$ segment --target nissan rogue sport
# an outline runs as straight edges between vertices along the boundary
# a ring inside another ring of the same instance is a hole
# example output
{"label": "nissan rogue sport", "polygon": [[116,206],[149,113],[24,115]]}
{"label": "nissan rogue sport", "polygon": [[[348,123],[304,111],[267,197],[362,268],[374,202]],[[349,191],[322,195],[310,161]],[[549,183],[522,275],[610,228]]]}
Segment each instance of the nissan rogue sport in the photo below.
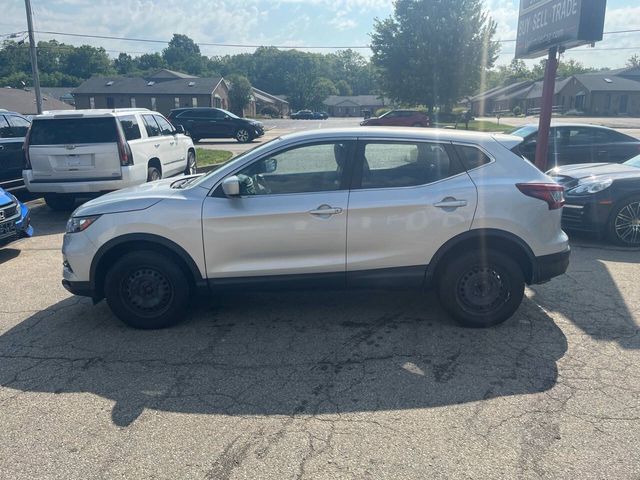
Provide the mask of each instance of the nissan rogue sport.
{"label": "nissan rogue sport", "polygon": [[207,175],[160,181],[108,194],[78,208],[69,220],[63,244],[63,285],[72,293],[106,300],[116,316],[133,327],[149,329],[169,326],[185,318],[192,294],[215,295],[229,288],[403,288],[435,288],[445,309],[464,326],[479,327],[493,326],[511,317],[522,302],[525,285],[544,282],[566,271],[569,260],[569,242],[561,227],[561,213],[564,200],[562,187],[510,150],[520,141],[519,137],[439,130],[360,128],[303,132],[285,136],[259,146]]}

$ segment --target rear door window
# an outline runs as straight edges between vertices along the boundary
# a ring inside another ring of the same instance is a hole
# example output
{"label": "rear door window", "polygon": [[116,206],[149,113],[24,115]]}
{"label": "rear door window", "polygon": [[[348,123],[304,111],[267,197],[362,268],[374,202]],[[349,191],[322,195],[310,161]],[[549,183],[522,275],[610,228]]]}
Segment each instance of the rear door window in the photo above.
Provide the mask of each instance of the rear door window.
{"label": "rear door window", "polygon": [[162,131],[155,120],[153,115],[142,115],[143,120],[148,136],[151,137],[160,136]]}
{"label": "rear door window", "polygon": [[27,132],[30,125],[29,121],[21,117],[13,115],[7,116],[7,118],[12,129],[14,137],[25,137]]}
{"label": "rear door window", "polygon": [[141,139],[141,134],[137,119],[135,115],[130,116],[124,116],[119,118],[120,123],[124,131],[125,137],[128,141],[132,140]]}
{"label": "rear door window", "polygon": [[62,145],[108,143],[117,142],[118,136],[116,125],[114,117],[90,118],[83,118],[47,119],[37,119],[33,121],[31,129],[29,145]]}
{"label": "rear door window", "polygon": [[10,138],[13,136],[12,131],[7,120],[6,120],[5,116],[1,115],[0,116],[0,138]]}

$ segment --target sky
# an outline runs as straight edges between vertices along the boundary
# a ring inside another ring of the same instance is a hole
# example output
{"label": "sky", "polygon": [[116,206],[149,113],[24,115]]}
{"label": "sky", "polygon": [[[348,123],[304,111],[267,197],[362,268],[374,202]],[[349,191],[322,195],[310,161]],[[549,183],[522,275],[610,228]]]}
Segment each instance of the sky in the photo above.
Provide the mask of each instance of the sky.
{"label": "sky", "polygon": [[[199,43],[231,43],[245,45],[278,45],[307,48],[314,46],[354,47],[367,45],[375,18],[387,18],[393,11],[393,2],[388,0],[32,0],[35,30],[45,31],[169,40],[173,33],[184,33]],[[593,49],[583,47],[564,53],[564,59],[572,58],[592,67],[621,67],[632,54],[640,54],[640,32],[608,36]],[[121,50],[135,55],[163,50],[164,44],[101,39],[82,38],[36,33],[37,40],[55,39],[75,45],[86,44],[103,47],[114,57]],[[608,0],[605,31],[640,29],[640,2],[636,0]],[[516,38],[519,0],[485,0],[485,8],[498,24],[497,39],[507,40]],[[26,30],[24,0],[2,0],[3,15],[0,19],[0,35]],[[201,46],[202,54],[209,56],[253,51],[254,48],[209,46]],[[504,42],[498,64],[507,64],[513,59],[514,43]],[[369,49],[358,49],[365,57],[370,55]],[[309,50],[327,53],[336,49]]]}

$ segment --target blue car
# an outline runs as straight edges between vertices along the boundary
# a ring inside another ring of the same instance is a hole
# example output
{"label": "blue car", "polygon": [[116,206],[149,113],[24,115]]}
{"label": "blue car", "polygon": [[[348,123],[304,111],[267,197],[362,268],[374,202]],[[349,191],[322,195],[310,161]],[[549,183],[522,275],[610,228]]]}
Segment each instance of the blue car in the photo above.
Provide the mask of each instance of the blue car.
{"label": "blue car", "polygon": [[19,201],[16,197],[0,188],[0,248],[20,238],[29,237],[33,236],[33,228],[30,224],[30,213],[28,207]]}

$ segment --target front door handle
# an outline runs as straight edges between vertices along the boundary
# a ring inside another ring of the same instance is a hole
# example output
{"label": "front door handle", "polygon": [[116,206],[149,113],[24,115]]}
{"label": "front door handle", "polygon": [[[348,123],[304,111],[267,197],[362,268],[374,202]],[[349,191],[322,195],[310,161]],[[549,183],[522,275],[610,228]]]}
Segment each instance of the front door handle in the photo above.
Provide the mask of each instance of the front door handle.
{"label": "front door handle", "polygon": [[447,197],[438,203],[434,204],[435,207],[444,209],[451,208],[458,208],[467,206],[468,202],[465,200],[458,200],[452,197]]}
{"label": "front door handle", "polygon": [[175,143],[175,141],[170,141],[170,145],[174,145]]}
{"label": "front door handle", "polygon": [[156,147],[154,148],[159,148],[160,144],[158,143],[154,145]]}
{"label": "front door handle", "polygon": [[309,214],[316,216],[327,217],[334,215],[341,214],[343,211],[343,209],[339,207],[335,208],[328,205],[320,205],[317,209],[309,211]]}

